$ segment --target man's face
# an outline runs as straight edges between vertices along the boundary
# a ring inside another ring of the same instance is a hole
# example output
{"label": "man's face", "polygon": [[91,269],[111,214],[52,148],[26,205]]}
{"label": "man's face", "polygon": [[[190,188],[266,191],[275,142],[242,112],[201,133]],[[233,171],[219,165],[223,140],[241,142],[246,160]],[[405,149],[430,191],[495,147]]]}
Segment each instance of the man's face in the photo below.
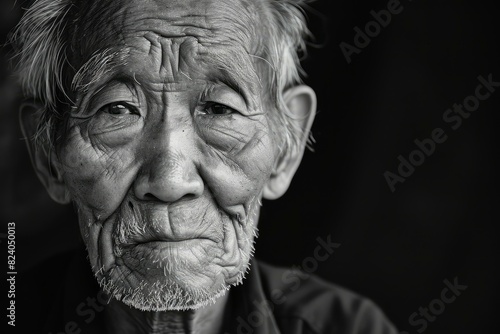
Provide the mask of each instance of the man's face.
{"label": "man's face", "polygon": [[81,36],[84,62],[95,51],[119,52],[120,61],[111,61],[84,80],[69,119],[65,139],[57,151],[64,181],[77,207],[81,231],[87,246],[91,263],[99,281],[109,292],[129,305],[146,310],[198,308],[243,279],[251,253],[262,191],[278,159],[278,145],[269,116],[274,110],[264,105],[263,90],[253,64],[256,41],[255,30],[259,25],[256,8],[251,1],[165,1],[118,1],[100,11],[102,16],[83,24],[86,30]]}

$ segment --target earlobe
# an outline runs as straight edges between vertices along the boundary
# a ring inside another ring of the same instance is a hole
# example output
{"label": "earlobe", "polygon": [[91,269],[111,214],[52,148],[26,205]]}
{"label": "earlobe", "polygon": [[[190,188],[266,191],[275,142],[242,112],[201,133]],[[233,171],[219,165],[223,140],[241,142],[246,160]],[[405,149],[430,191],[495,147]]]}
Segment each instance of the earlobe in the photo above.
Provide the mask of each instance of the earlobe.
{"label": "earlobe", "polygon": [[[58,203],[67,205],[70,201],[70,197],[62,177],[61,169],[58,163],[57,157],[54,151],[49,148],[45,148],[37,146],[34,140],[35,135],[37,131],[39,119],[39,114],[43,107],[42,105],[34,101],[26,101],[21,104],[19,114],[21,131],[26,142],[28,151],[32,165],[39,179],[52,199]],[[45,133],[40,135],[46,135]]]}
{"label": "earlobe", "polygon": [[292,130],[299,139],[296,145],[288,148],[288,152],[284,152],[275,170],[270,177],[263,191],[263,197],[270,200],[279,198],[286,192],[289,187],[295,173],[299,166],[303,156],[309,134],[311,128],[315,117],[317,104],[315,92],[309,87],[304,85],[300,85],[291,88],[284,92],[283,96],[287,109],[286,111],[294,126]]}

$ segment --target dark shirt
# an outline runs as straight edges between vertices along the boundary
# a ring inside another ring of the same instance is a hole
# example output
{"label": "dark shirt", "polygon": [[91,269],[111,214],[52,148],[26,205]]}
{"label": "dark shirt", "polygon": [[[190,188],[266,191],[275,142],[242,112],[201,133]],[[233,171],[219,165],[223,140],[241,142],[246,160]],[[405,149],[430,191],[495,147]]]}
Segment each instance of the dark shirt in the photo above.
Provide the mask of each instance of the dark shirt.
{"label": "dark shirt", "polygon": [[[295,334],[345,334],[349,333],[372,334],[397,334],[396,329],[377,306],[371,301],[345,289],[303,272],[274,267],[257,260],[252,260],[250,270],[242,284],[231,288],[223,324],[223,334],[270,334],[274,333]],[[40,267],[38,272],[21,275],[19,290],[26,289],[17,302],[16,330],[33,333],[71,334],[88,333],[96,334],[105,333],[104,308],[107,302],[100,291],[86,258],[86,254],[84,250],[72,255],[63,255]]]}

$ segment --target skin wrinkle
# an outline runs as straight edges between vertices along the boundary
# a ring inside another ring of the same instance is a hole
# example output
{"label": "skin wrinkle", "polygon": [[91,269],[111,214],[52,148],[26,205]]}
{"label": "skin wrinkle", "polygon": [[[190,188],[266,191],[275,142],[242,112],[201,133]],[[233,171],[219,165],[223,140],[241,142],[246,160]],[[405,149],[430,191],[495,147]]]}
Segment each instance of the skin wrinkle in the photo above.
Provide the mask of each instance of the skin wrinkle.
{"label": "skin wrinkle", "polygon": [[[246,142],[244,146],[240,149],[240,154],[244,156],[245,152],[249,151],[260,145],[264,145],[264,137],[269,135],[268,133],[256,132],[250,140]],[[257,163],[256,165],[258,167],[259,167]]]}
{"label": "skin wrinkle", "polygon": [[208,120],[206,127],[209,131],[204,130],[204,126],[199,129],[208,136],[211,131],[216,131],[234,139],[236,142],[225,149],[224,144],[216,147],[220,149],[229,152],[229,148],[234,149],[234,145],[238,146],[240,151],[244,151],[245,146],[252,141],[257,134],[264,136],[268,135],[268,131],[263,129],[266,127],[259,118],[251,117],[246,117],[258,123],[249,128],[247,124],[243,123],[238,118],[241,116],[236,116],[228,121],[224,119],[221,121],[215,116]]}
{"label": "skin wrinkle", "polygon": [[[200,45],[204,45],[205,44],[204,42],[200,37],[200,36],[194,33],[193,32],[193,37],[197,40]],[[157,34],[161,36],[168,37],[177,37],[180,35],[173,35],[175,36],[169,35],[165,35],[164,33],[158,32],[154,32]],[[150,34],[149,32],[144,36],[152,43],[154,43],[154,38],[150,37],[151,32]],[[174,27],[176,26],[176,23],[174,19],[172,23],[169,22],[170,25]],[[192,59],[188,57],[187,59]],[[157,20],[156,20],[157,22],[159,21]]]}
{"label": "skin wrinkle", "polygon": [[[235,129],[229,129],[230,131],[224,131],[224,130],[219,127],[219,128],[209,125],[209,130],[214,131],[216,131],[236,140],[237,141],[242,144],[246,144],[247,142],[243,139],[242,138],[243,133],[241,132],[235,131]],[[233,134],[230,132],[231,131],[234,132],[236,133],[234,134]]]}
{"label": "skin wrinkle", "polygon": [[218,151],[220,150],[213,149],[213,151],[218,158],[219,158],[222,163],[230,168],[232,172],[237,173],[241,173],[245,176],[246,180],[247,181],[251,181],[250,180],[247,175],[245,175],[244,171],[228,154],[223,151]]}

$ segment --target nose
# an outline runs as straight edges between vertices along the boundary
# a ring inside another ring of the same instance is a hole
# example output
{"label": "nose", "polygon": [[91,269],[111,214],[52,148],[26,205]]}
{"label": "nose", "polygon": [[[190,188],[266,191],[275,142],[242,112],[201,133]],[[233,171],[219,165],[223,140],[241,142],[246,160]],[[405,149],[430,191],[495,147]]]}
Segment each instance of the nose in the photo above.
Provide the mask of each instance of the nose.
{"label": "nose", "polygon": [[200,196],[204,190],[204,184],[196,168],[193,151],[188,144],[189,138],[183,134],[179,136],[171,135],[162,139],[157,139],[149,142],[147,146],[143,148],[143,154],[149,157],[143,165],[134,185],[134,191],[137,198],[141,200],[155,200],[171,203],[186,198],[194,198]]}

